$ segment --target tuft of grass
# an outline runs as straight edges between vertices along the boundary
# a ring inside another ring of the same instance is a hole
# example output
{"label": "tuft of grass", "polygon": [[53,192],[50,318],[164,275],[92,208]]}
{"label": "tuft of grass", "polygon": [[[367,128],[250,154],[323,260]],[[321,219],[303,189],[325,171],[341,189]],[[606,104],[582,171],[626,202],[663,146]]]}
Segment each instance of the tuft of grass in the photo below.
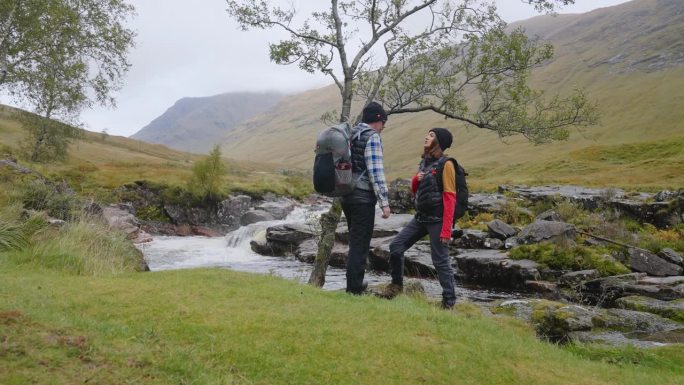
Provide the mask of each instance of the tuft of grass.
{"label": "tuft of grass", "polygon": [[79,220],[68,223],[61,228],[44,227],[38,219],[28,220],[23,228],[26,233],[34,233],[21,247],[6,251],[0,256],[12,265],[25,265],[48,268],[77,275],[97,276],[127,272],[138,271],[142,266],[142,255],[123,234],[112,230],[101,221],[87,216],[82,216]]}
{"label": "tuft of grass", "polygon": [[20,226],[14,226],[8,223],[0,222],[0,252],[4,251],[21,249],[27,246],[28,242]]}
{"label": "tuft of grass", "polygon": [[530,259],[542,265],[553,269],[568,270],[572,270],[597,269],[602,276],[606,276],[629,273],[629,269],[619,262],[607,257],[609,250],[604,248],[595,248],[580,246],[566,247],[551,243],[539,243],[541,244],[524,245],[518,246],[512,249],[509,253],[510,258],[518,260],[521,259]]}

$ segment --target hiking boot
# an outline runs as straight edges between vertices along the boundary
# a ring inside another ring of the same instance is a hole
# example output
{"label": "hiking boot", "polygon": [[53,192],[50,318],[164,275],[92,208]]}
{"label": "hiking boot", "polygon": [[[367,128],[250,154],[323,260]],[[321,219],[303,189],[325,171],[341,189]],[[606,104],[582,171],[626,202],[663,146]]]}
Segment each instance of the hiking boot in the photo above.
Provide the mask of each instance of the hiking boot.
{"label": "hiking boot", "polygon": [[392,299],[403,292],[403,286],[394,283],[390,283],[380,292],[377,295],[382,298],[388,299]]}
{"label": "hiking boot", "polygon": [[442,300],[441,304],[441,308],[445,310],[451,310],[454,308],[455,302]]}
{"label": "hiking boot", "polygon": [[346,292],[347,292],[354,295],[362,295],[366,293],[367,291],[368,286],[368,282],[363,280],[360,290],[351,290],[347,289]]}

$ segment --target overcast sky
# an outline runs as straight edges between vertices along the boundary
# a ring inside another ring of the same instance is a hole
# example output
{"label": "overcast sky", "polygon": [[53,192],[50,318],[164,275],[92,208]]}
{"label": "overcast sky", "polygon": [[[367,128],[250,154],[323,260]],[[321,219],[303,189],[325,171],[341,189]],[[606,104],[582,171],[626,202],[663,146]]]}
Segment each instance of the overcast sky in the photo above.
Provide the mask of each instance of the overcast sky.
{"label": "overcast sky", "polygon": [[[268,58],[268,43],[277,41],[274,32],[253,30],[246,32],[241,32],[225,12],[226,4],[224,0],[204,0],[191,2],[182,0],[130,0],[136,9],[137,15],[129,24],[137,32],[136,47],[129,56],[132,67],[125,80],[125,87],[115,95],[118,107],[114,110],[99,108],[83,112],[81,119],[88,130],[99,132],[105,129],[112,135],[132,135],[163,113],[179,99],[185,97],[209,96],[227,92],[272,90],[290,93],[331,84],[330,79],[321,75],[311,75],[299,70],[296,66],[281,66],[271,63]],[[508,22],[525,19],[536,15],[532,7],[523,4],[518,0],[497,0],[501,16]],[[582,13],[593,9],[622,3],[627,0],[576,0],[576,4],[562,9],[558,13]],[[306,2],[302,0],[287,0],[297,4]]]}

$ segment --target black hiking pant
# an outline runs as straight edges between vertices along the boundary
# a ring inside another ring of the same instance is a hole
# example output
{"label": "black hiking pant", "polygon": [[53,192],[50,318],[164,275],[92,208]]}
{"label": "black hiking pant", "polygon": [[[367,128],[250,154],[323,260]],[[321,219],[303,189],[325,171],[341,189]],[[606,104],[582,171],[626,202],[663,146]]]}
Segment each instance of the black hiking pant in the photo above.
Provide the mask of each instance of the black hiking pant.
{"label": "black hiking pant", "polygon": [[349,232],[349,251],[346,266],[347,270],[346,272],[347,284],[346,291],[353,294],[360,294],[364,291],[363,282],[374,225],[375,215],[375,203],[350,203],[342,202],[342,208],[345,215]]}

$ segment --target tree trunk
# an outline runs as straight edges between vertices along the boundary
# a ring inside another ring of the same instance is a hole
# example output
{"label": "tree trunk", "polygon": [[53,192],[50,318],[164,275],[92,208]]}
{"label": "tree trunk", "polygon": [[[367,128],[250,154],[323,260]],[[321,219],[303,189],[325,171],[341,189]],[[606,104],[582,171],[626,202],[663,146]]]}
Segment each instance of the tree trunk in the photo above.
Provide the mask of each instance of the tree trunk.
{"label": "tree trunk", "polygon": [[325,277],[335,239],[335,233],[341,214],[341,204],[339,199],[335,199],[329,211],[321,215],[321,236],[318,245],[318,251],[314,263],[314,267],[308,282],[311,286],[322,287],[325,283]]}

